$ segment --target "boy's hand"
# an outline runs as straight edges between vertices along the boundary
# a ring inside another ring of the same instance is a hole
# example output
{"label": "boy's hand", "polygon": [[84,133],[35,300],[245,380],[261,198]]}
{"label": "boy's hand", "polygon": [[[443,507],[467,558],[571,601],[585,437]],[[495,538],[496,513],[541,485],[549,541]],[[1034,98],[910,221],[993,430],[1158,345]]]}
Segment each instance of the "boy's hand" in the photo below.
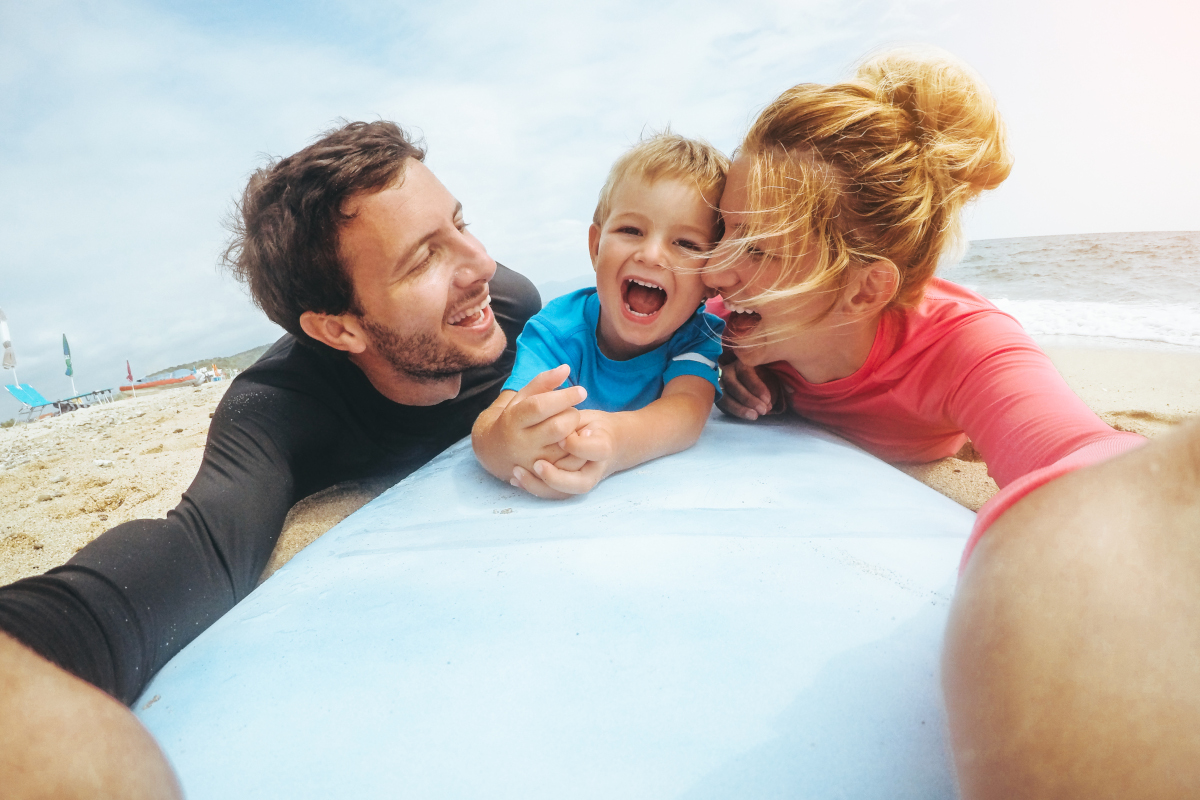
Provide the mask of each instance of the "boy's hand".
{"label": "boy's hand", "polygon": [[615,434],[611,425],[612,417],[608,413],[594,410],[579,411],[581,426],[563,440],[562,446],[567,455],[553,463],[546,459],[538,460],[533,466],[534,474],[525,473],[517,484],[538,496],[560,498],[588,492],[615,470]]}
{"label": "boy's hand", "polygon": [[537,460],[557,461],[567,454],[560,443],[580,425],[579,412],[573,407],[586,398],[586,390],[578,386],[558,389],[569,373],[569,366],[563,365],[539,374],[518,392],[505,392],[478,418],[472,432],[472,444],[480,463],[495,476],[512,483],[516,468],[531,469]]}
{"label": "boy's hand", "polygon": [[735,359],[727,363],[723,358],[720,378],[722,396],[716,405],[726,414],[750,421],[756,420],[761,416],[782,413],[786,408],[783,388],[778,379],[767,369],[748,366]]}

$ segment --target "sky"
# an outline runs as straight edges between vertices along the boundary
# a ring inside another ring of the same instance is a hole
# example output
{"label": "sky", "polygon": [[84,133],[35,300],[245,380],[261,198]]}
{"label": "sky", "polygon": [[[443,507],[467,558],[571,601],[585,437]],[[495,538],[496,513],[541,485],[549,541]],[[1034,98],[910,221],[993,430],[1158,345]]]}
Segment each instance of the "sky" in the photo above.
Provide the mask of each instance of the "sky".
{"label": "sky", "polygon": [[[69,336],[79,391],[122,384],[128,358],[136,377],[190,360],[233,354],[281,336],[217,263],[228,236],[223,225],[252,170],[299,149],[342,120],[391,118],[425,139],[429,166],[462,202],[473,231],[496,259],[543,284],[587,273],[586,234],[598,191],[613,159],[646,132],[667,126],[731,152],[754,117],[776,94],[799,82],[836,82],[867,52],[889,45],[931,43],[971,63],[993,89],[1008,127],[1016,164],[1010,180],[968,210],[967,233],[973,239],[1078,233],[1200,229],[1200,47],[1200,6],[1191,0],[977,0],[768,0],[664,2],[625,0],[435,4],[378,0],[196,2],[125,0],[0,0],[0,306],[8,316],[21,379],[52,400],[72,392],[62,361],[61,336]],[[0,419],[10,418],[20,406],[5,394],[0,399]]]}

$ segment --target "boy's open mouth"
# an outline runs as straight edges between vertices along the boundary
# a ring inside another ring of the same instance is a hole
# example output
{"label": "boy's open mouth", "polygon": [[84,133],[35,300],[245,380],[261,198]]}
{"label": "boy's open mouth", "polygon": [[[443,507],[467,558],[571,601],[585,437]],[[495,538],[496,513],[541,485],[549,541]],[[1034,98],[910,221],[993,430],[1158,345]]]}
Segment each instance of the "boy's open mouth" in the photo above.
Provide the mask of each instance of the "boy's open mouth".
{"label": "boy's open mouth", "polygon": [[667,293],[661,286],[635,278],[624,280],[622,287],[623,298],[627,308],[633,315],[641,317],[651,317],[658,313],[665,304],[667,299]]}

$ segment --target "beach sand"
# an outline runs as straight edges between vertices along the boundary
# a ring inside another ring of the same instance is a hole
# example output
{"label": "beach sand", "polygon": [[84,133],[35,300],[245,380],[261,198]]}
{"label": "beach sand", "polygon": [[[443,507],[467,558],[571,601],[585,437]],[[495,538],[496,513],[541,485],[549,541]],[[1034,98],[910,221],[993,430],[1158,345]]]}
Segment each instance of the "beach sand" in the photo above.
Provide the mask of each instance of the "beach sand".
{"label": "beach sand", "polygon": [[[0,430],[0,584],[45,571],[66,561],[81,547],[112,526],[131,519],[164,517],[178,502],[199,467],[210,417],[228,384],[219,381],[199,388],[170,388],[30,424]],[[1188,417],[1200,415],[1200,352],[1071,347],[1047,343],[1045,349],[1073,389],[1112,426],[1154,437]],[[301,502],[291,512],[264,578],[314,539],[388,487],[376,480],[336,486]],[[968,448],[957,457],[901,469],[974,511],[997,490],[984,465]]]}

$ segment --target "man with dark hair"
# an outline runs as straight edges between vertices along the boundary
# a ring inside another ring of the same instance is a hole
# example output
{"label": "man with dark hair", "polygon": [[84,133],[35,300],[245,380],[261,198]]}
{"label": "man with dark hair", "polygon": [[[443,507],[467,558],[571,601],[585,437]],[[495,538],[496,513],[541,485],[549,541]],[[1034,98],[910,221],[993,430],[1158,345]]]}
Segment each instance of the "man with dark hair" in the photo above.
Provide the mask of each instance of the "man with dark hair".
{"label": "man with dark hair", "polygon": [[[517,334],[541,303],[530,282],[494,262],[467,229],[460,204],[423,164],[424,152],[393,122],[351,123],[250,177],[225,260],[269,317],[289,332],[233,382],[214,414],[201,469],[177,508],[164,520],[134,520],[110,530],[51,572],[0,588],[0,767],[9,797],[40,796],[171,796],[174,779],[148,736],[127,712],[86,683],[129,705],[170,658],[255,587],[293,503],[335,483],[371,476],[403,477],[469,432],[477,414],[495,399],[511,367]],[[63,763],[64,736],[75,750],[69,765]]]}

